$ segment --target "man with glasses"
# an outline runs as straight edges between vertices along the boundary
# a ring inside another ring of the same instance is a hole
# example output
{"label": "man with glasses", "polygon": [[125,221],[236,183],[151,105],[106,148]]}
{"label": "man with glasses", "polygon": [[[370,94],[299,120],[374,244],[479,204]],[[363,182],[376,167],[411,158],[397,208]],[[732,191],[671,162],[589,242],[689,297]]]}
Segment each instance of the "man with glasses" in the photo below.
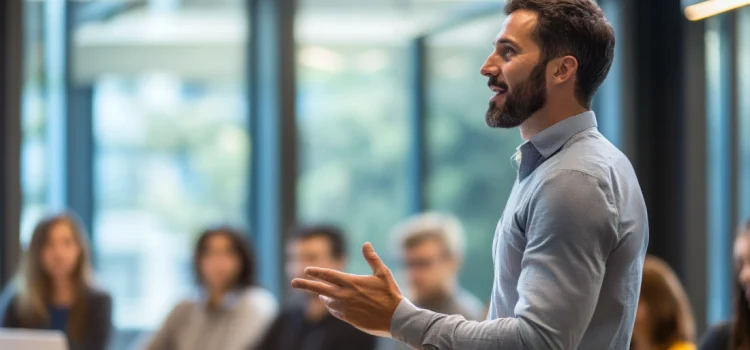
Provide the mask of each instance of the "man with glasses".
{"label": "man with glasses", "polygon": [[[484,307],[480,300],[460,287],[458,281],[458,274],[461,268],[464,248],[464,231],[459,221],[452,216],[440,213],[425,213],[413,217],[396,227],[393,233],[394,240],[399,246],[399,258],[402,259],[406,280],[404,293],[418,306],[436,312],[449,315],[460,315],[469,320],[481,320],[485,318]],[[383,341],[379,349],[383,350],[394,349],[411,349],[405,345],[389,339]]]}
{"label": "man with glasses", "polygon": [[463,229],[458,221],[452,216],[436,213],[427,213],[415,217],[400,225],[395,231],[394,236],[400,244],[407,281],[406,292],[410,299],[420,307],[444,314],[461,315],[470,320],[481,320],[485,317],[482,304],[477,298],[461,288],[458,283],[458,274],[461,268],[464,245]]}

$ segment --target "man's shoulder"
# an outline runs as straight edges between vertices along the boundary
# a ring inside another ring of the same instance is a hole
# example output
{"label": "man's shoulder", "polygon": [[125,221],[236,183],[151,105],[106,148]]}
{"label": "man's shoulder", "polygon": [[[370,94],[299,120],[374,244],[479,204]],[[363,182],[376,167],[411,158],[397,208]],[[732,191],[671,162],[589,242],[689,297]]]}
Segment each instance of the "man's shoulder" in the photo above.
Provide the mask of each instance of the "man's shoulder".
{"label": "man's shoulder", "polygon": [[628,184],[637,185],[637,177],[630,159],[596,130],[583,132],[573,137],[559,152],[556,156],[549,160],[550,164],[546,171],[546,175],[542,181],[549,181],[558,175],[566,173],[577,173],[583,176],[594,178],[602,188],[608,191],[617,191],[618,188],[625,189],[631,186],[622,186]]}
{"label": "man's shoulder", "polygon": [[610,178],[607,176],[613,172],[620,172],[625,171],[629,173],[633,170],[632,164],[624,153],[597,131],[590,131],[581,133],[573,137],[567,145],[561,150],[557,168],[561,169],[578,170],[606,181]]}

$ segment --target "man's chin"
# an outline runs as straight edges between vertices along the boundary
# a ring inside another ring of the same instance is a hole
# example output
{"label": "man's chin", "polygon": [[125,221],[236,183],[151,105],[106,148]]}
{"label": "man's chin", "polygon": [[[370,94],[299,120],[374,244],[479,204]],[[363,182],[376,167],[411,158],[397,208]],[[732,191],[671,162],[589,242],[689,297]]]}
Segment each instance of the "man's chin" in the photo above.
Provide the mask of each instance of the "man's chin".
{"label": "man's chin", "polygon": [[485,120],[487,125],[492,128],[497,128],[508,129],[518,127],[523,121],[518,120],[518,118],[512,118],[507,115],[500,113],[496,113],[492,111],[488,111]]}

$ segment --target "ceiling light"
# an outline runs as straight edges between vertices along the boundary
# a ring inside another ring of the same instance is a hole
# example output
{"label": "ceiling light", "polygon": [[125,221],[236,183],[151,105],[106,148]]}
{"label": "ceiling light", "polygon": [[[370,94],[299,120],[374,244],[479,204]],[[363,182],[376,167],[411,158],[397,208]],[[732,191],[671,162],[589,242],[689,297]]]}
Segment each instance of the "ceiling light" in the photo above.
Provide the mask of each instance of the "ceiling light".
{"label": "ceiling light", "polygon": [[686,7],[684,11],[686,18],[692,21],[697,21],[750,4],[750,0],[708,0]]}

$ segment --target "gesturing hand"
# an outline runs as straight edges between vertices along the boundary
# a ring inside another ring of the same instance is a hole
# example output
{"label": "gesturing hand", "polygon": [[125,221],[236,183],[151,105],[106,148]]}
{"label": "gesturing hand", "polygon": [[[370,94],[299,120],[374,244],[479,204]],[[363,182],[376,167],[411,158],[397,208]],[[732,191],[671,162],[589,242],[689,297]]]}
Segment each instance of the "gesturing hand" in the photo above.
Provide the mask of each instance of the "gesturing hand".
{"label": "gesturing hand", "polygon": [[293,279],[292,284],[293,288],[305,290],[319,295],[321,300],[332,315],[370,334],[389,337],[390,333],[391,320],[396,309],[403,297],[389,269],[381,260],[369,242],[363,245],[363,255],[373,271],[372,275],[366,276],[349,274],[333,270],[314,267],[308,267],[305,271],[307,278]]}

